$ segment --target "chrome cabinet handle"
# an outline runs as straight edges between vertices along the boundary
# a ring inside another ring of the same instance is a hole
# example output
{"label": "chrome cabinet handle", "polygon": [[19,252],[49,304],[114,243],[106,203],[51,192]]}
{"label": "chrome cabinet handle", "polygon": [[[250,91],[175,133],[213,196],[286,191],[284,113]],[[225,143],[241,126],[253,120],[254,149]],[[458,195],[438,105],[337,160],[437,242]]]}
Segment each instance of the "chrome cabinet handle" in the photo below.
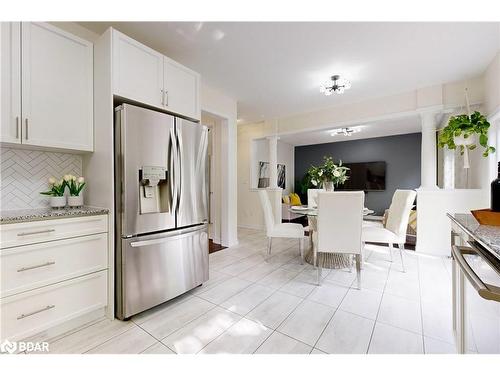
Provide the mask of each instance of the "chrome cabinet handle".
{"label": "chrome cabinet handle", "polygon": [[55,232],[55,229],[46,229],[48,230],[43,230],[31,232],[26,232],[18,233],[17,236],[23,236],[32,235],[48,233]]}
{"label": "chrome cabinet handle", "polygon": [[164,91],[166,99],[165,102],[165,106],[168,106],[169,104],[168,94],[168,90],[166,90]]}
{"label": "chrome cabinet handle", "polygon": [[16,139],[20,138],[19,137],[19,118],[20,117],[16,116]]}
{"label": "chrome cabinet handle", "polygon": [[26,118],[25,121],[25,139],[28,140],[28,118]]}
{"label": "chrome cabinet handle", "polygon": [[19,315],[16,320],[20,320],[33,315],[49,310],[55,308],[55,305],[47,305],[47,306],[38,310],[28,313]]}
{"label": "chrome cabinet handle", "polygon": [[54,261],[50,261],[45,263],[33,266],[23,267],[17,270],[17,272],[22,272],[30,270],[44,267],[52,265],[54,265],[57,263]]}
{"label": "chrome cabinet handle", "polygon": [[453,258],[457,263],[460,269],[471,284],[481,297],[488,300],[492,300],[500,302],[500,288],[484,283],[476,274],[466,261],[462,254],[471,254],[478,255],[482,257],[479,251],[474,248],[454,246],[452,246],[452,252]]}

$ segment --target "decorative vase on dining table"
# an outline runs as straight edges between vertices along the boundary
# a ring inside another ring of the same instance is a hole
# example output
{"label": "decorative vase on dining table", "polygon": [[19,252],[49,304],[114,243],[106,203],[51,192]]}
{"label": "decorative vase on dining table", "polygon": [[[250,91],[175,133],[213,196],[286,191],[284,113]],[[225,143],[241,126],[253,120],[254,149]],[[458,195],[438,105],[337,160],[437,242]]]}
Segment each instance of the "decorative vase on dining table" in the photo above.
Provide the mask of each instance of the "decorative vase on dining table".
{"label": "decorative vase on dining table", "polygon": [[324,181],[323,184],[323,188],[326,190],[324,191],[333,192],[334,190],[334,182],[332,181]]}

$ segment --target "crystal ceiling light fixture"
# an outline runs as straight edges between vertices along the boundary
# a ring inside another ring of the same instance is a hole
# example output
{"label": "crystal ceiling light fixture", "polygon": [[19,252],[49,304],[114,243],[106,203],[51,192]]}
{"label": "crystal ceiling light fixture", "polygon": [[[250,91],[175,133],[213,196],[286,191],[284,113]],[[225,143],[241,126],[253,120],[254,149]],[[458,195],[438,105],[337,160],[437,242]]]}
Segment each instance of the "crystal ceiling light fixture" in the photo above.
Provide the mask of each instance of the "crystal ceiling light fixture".
{"label": "crystal ceiling light fixture", "polygon": [[343,135],[347,137],[349,137],[353,134],[361,131],[361,128],[357,127],[355,127],[349,128],[351,127],[347,127],[345,128],[341,128],[333,130],[330,134],[332,137],[338,135]]}
{"label": "crystal ceiling light fixture", "polygon": [[351,83],[347,80],[343,78],[340,77],[340,75],[333,75],[328,82],[325,83],[320,86],[320,92],[325,94],[326,96],[330,96],[332,93],[343,94],[345,90],[350,89],[351,87]]}

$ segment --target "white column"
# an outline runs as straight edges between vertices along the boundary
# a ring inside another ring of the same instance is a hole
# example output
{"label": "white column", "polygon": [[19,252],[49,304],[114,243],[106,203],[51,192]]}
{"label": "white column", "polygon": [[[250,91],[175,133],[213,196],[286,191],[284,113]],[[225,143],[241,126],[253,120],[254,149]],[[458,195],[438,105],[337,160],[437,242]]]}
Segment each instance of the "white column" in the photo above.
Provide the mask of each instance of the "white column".
{"label": "white column", "polygon": [[268,157],[269,163],[269,176],[270,180],[268,190],[269,197],[272,205],[276,223],[281,223],[282,219],[282,214],[281,210],[282,206],[281,202],[282,196],[282,189],[277,187],[277,160],[278,152],[277,148],[278,144],[277,144],[279,137],[275,135],[267,137],[269,143],[268,148],[269,153]]}
{"label": "white column", "polygon": [[422,137],[421,142],[421,184],[420,189],[438,189],[436,182],[437,174],[437,162],[436,139],[436,129],[435,112],[426,112],[421,114]]}
{"label": "white column", "polygon": [[270,136],[267,138],[269,143],[268,149],[269,153],[269,176],[270,180],[269,185],[269,189],[273,189],[277,188],[277,142],[279,138],[278,136]]}

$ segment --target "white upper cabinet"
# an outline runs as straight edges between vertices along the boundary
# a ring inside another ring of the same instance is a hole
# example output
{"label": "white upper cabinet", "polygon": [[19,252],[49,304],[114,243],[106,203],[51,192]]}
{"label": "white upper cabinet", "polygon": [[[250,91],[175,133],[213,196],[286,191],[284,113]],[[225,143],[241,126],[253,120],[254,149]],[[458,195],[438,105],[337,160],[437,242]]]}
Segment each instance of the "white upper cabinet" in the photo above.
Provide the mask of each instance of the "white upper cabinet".
{"label": "white upper cabinet", "polygon": [[165,108],[172,112],[177,113],[195,119],[200,119],[201,115],[199,101],[199,88],[200,78],[199,74],[166,57],[164,59],[164,77],[165,101],[164,99]]}
{"label": "white upper cabinet", "polygon": [[163,55],[115,30],[113,32],[113,78],[114,94],[129,99],[146,104],[158,107],[163,107]]}
{"label": "white upper cabinet", "polygon": [[21,53],[20,49],[21,27],[20,22],[2,22],[0,25],[0,88],[0,98],[1,102],[0,111],[0,120],[1,124],[0,135],[0,142],[21,143],[21,75],[20,71]]}
{"label": "white upper cabinet", "polygon": [[0,77],[1,97],[0,117],[1,121],[1,129],[0,142],[77,151],[93,151],[93,44],[46,23],[6,23],[1,23],[1,73]]}
{"label": "white upper cabinet", "polygon": [[93,44],[48,24],[44,23],[22,23],[21,35],[22,39],[22,143],[37,146],[84,151],[93,151]]}
{"label": "white upper cabinet", "polygon": [[120,97],[166,110],[174,114],[199,120],[201,116],[199,94],[200,78],[199,74],[168,58],[148,47],[113,29],[112,45],[112,58],[113,62],[112,70],[114,94]]}

